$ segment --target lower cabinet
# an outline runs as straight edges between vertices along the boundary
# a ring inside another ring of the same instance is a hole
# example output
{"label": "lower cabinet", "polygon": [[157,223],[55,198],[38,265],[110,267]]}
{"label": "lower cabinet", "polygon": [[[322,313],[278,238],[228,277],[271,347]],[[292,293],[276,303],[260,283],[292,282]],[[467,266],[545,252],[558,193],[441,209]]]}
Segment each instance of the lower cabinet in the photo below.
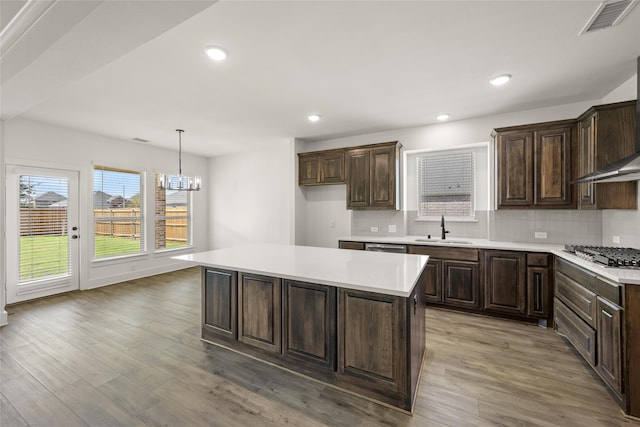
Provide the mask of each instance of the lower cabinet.
{"label": "lower cabinet", "polygon": [[484,308],[488,310],[506,313],[519,314],[526,314],[526,254],[521,252],[484,250],[485,279],[484,286],[485,291]]}
{"label": "lower cabinet", "polygon": [[430,257],[425,268],[425,301],[430,302],[441,303],[443,300],[443,281],[442,268],[443,264],[442,260],[433,258]]}
{"label": "lower cabinet", "polygon": [[311,377],[368,398],[411,411],[425,354],[425,294],[426,274],[421,274],[410,297],[403,297],[246,273],[202,267],[202,338],[206,341],[220,344],[259,359]]}
{"label": "lower cabinet", "polygon": [[622,368],[622,345],[621,341],[622,333],[622,308],[598,296],[597,301],[597,357],[598,361],[597,368],[602,378],[615,390],[619,393],[623,393]]}
{"label": "lower cabinet", "polygon": [[237,316],[236,311],[237,305],[236,301],[237,295],[237,273],[232,271],[202,269],[202,313],[203,335],[214,335],[221,338],[235,340],[237,337]]}
{"label": "lower cabinet", "polygon": [[262,349],[277,353],[281,352],[281,323],[282,319],[281,304],[281,280],[277,278],[240,273],[238,291],[238,340]]}
{"label": "lower cabinet", "polygon": [[624,407],[631,399],[624,395],[635,391],[625,389],[625,352],[623,340],[624,314],[622,293],[624,289],[621,285],[609,282],[582,268],[564,260],[558,260],[555,274],[557,282],[554,321],[554,327],[559,334],[564,336],[577,351],[595,370],[616,395]]}
{"label": "lower cabinet", "polygon": [[453,306],[472,308],[480,308],[479,292],[480,286],[478,274],[478,263],[475,262],[443,260],[444,282],[443,303]]}
{"label": "lower cabinet", "polygon": [[336,353],[336,287],[286,280],[284,284],[283,313],[283,355],[288,358],[310,366],[318,366],[331,369],[335,369]]}

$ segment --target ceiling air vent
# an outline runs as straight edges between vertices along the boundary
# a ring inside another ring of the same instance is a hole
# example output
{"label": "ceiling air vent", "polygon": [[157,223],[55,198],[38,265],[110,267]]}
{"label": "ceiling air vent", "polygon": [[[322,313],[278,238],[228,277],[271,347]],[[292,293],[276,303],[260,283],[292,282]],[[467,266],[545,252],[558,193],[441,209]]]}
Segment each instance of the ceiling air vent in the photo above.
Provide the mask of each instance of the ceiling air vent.
{"label": "ceiling air vent", "polygon": [[601,3],[598,8],[581,31],[580,34],[582,34],[607,28],[619,24],[622,20],[636,4],[639,0],[608,0]]}
{"label": "ceiling air vent", "polygon": [[141,143],[148,143],[151,141],[142,138],[136,137],[131,140]]}

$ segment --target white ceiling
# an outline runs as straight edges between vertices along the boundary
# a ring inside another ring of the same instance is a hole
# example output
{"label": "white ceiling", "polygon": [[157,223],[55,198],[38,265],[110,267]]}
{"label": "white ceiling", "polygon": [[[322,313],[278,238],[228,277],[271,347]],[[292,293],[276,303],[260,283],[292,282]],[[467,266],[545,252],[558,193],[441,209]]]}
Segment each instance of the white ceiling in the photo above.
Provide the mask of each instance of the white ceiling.
{"label": "white ceiling", "polygon": [[[150,140],[149,145],[177,149],[176,128],[184,128],[183,151],[211,156],[262,148],[290,138],[316,139],[436,123],[435,115],[447,111],[456,120],[601,98],[636,73],[636,59],[640,54],[640,7],[635,7],[619,26],[583,35],[577,35],[599,5],[599,1],[219,1],[22,1],[0,0],[2,40],[0,110],[3,119],[22,117],[128,140],[139,138]],[[230,53],[226,61],[214,64],[203,52],[211,44],[224,47]],[[496,88],[488,84],[488,79],[505,71],[515,77],[507,86]],[[306,118],[309,113],[320,113],[322,121],[311,124]],[[9,18],[26,5],[12,24]]]}

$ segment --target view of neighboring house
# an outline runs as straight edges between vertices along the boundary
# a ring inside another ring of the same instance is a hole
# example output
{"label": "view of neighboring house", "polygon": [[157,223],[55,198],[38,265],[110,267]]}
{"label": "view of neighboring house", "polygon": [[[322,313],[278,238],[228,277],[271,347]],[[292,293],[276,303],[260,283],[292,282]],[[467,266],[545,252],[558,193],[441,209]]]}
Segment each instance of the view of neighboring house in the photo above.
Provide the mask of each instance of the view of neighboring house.
{"label": "view of neighboring house", "polygon": [[171,193],[167,193],[166,198],[166,206],[170,207],[187,206],[187,193],[183,191],[175,191]]}
{"label": "view of neighboring house", "polygon": [[66,200],[66,197],[52,191],[48,191],[40,196],[38,196],[34,199],[34,203],[36,208],[46,208],[56,203]]}
{"label": "view of neighboring house", "polygon": [[94,209],[104,208],[108,208],[111,207],[109,201],[112,197],[110,194],[100,191],[94,191],[93,196],[93,205]]}

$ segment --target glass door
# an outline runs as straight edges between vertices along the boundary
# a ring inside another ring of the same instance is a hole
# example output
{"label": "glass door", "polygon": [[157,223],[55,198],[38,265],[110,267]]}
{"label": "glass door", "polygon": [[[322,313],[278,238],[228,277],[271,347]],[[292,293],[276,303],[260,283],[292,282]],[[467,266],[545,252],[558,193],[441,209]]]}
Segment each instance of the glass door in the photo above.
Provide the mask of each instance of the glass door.
{"label": "glass door", "polygon": [[78,172],[72,171],[26,167],[7,165],[7,214],[7,303],[13,303],[79,289],[79,268],[78,189]]}

